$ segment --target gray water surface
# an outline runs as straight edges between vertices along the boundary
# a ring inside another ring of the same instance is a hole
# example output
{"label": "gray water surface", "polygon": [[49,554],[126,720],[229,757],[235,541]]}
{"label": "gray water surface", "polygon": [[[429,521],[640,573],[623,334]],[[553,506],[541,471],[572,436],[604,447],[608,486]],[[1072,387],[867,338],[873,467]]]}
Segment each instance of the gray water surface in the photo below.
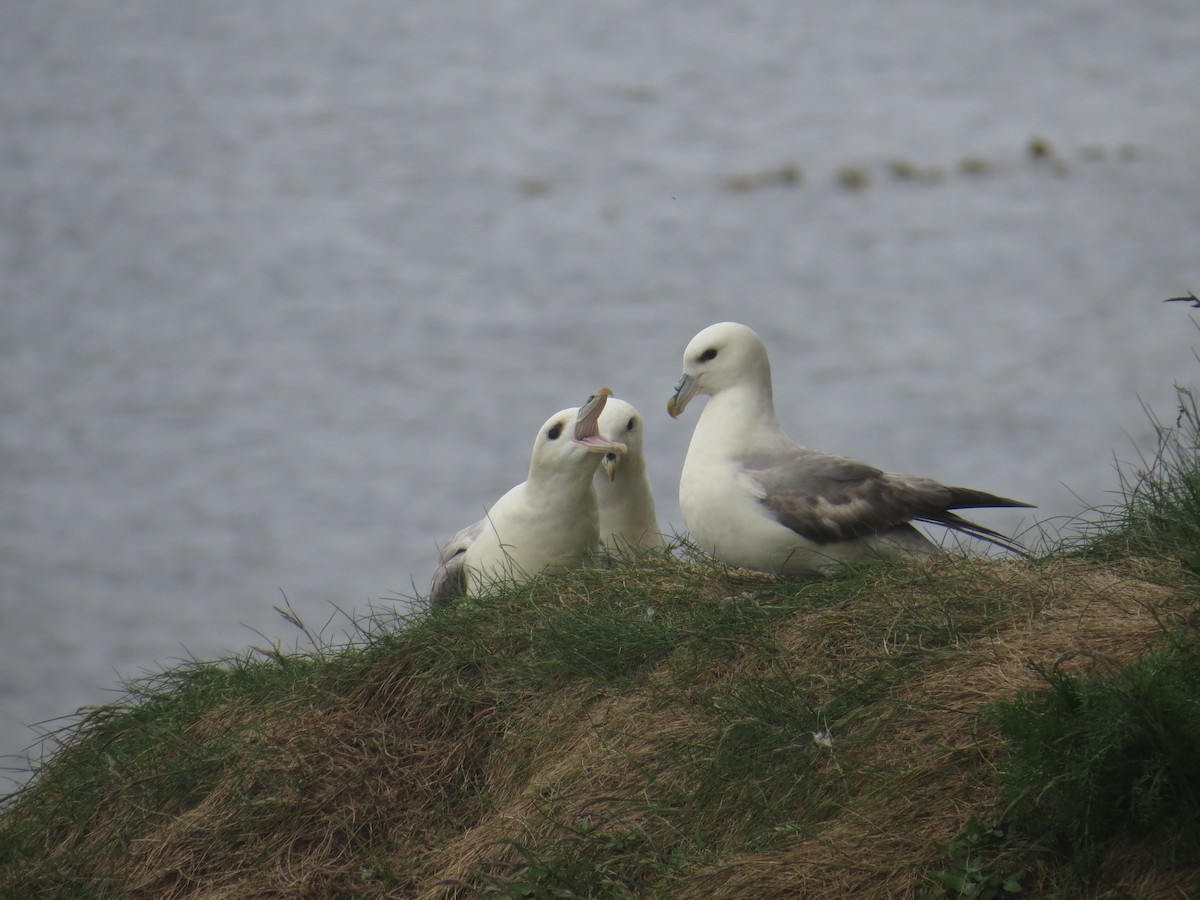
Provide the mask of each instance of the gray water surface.
{"label": "gray water surface", "polygon": [[[1144,403],[1173,419],[1173,381],[1196,381],[1196,332],[1186,309],[1161,300],[1200,288],[1200,9],[1190,0],[979,3],[950,0],[803,5],[768,2],[446,2],[39,2],[0,9],[0,753],[17,754],[38,736],[32,725],[111,698],[119,681],[193,655],[205,659],[300,637],[274,610],[284,599],[312,626],[424,591],[441,541],[524,476],[535,431],[549,414],[608,384],[646,414],[652,480],[664,527],[682,529],[675,486],[698,407],[673,423],[664,408],[690,335],[714,321],[735,318],[760,330],[773,357],[778,414],[793,437],[808,445],[1034,502],[1053,530],[1114,497],[1115,463],[1154,445]],[[981,512],[979,521],[1011,531],[1031,526],[1033,515]],[[1048,141],[1050,159],[1029,156],[1033,139]],[[799,185],[777,176],[789,164],[804,173]]]}

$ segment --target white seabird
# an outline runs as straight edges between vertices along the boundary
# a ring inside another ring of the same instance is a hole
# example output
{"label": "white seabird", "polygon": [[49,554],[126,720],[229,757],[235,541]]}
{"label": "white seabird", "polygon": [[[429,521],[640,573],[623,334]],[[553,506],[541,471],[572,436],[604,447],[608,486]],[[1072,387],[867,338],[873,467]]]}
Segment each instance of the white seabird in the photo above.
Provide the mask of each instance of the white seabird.
{"label": "white seabird", "polygon": [[992,507],[1029,507],[1024,503],[968,488],[946,486],[927,478],[885,473],[867,464],[802,447],[786,436],[775,415],[769,360],[764,345],[752,328],[726,321],[699,331],[685,349],[682,376],[668,404],[668,413],[676,418],[697,394],[710,395],[694,431],[681,474],[679,499],[684,521],[695,544],[730,565],[783,574],[828,574],[855,560],[904,554],[926,557],[937,549],[911,522],[934,523],[1024,553],[1020,543],[956,515],[954,509]]}
{"label": "white seabird", "polygon": [[582,407],[561,410],[543,424],[534,443],[528,478],[508,491],[491,507],[485,518],[457,532],[440,551],[440,563],[431,583],[430,600],[439,605],[461,594],[479,595],[492,585],[525,581],[545,570],[560,571],[581,565],[599,545],[599,521],[593,477],[601,455],[626,453],[624,445],[599,435],[598,420],[612,391],[604,387]]}
{"label": "white seabird", "polygon": [[628,450],[623,456],[613,453],[605,454],[594,477],[594,485],[597,497],[601,541],[609,552],[616,553],[660,548],[666,545],[658,524],[655,506],[647,474],[644,452],[644,420],[630,403],[613,397],[609,399],[599,419],[598,428],[601,436],[615,443],[623,443]]}

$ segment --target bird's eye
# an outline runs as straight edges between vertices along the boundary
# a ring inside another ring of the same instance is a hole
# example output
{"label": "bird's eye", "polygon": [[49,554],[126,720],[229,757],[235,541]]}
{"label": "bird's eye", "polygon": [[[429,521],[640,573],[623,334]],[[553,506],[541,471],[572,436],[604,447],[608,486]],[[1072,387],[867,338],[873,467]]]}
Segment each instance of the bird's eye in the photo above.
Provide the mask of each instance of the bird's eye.
{"label": "bird's eye", "polygon": [[717,349],[713,348],[709,348],[699,358],[701,362],[706,362],[714,359],[717,355]]}
{"label": "bird's eye", "polygon": [[547,438],[550,440],[555,440],[559,438],[563,429],[562,423],[555,423],[547,433]]}
{"label": "bird's eye", "polygon": [[627,431],[631,431],[634,429],[636,422],[634,418],[631,418],[627,425]]}

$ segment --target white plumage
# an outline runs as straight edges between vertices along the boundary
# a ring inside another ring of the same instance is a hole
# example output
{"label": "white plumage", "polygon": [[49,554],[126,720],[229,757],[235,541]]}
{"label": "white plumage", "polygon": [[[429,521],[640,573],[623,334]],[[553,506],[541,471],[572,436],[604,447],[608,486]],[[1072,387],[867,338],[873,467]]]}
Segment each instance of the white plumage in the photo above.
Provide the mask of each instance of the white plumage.
{"label": "white plumage", "polygon": [[719,559],[735,566],[788,574],[827,574],[852,561],[883,555],[928,555],[937,548],[911,524],[912,520],[942,525],[1022,553],[1019,543],[956,515],[950,510],[980,507],[1027,507],[1024,503],[967,488],[945,486],[931,479],[885,473],[864,463],[802,447],[787,437],[775,416],[770,368],[766,350],[757,333],[741,324],[725,322],[704,329],[691,340],[684,353],[683,373],[667,409],[676,418],[696,394],[710,395],[693,434],[680,478],[680,508],[692,540]]}
{"label": "white plumage", "polygon": [[599,545],[599,520],[593,478],[601,456],[611,453],[620,456],[626,451],[623,444],[605,439],[598,432],[598,421],[610,392],[606,387],[581,407],[561,410],[543,424],[535,440],[527,480],[509,490],[493,505],[484,518],[456,533],[440,551],[440,561],[429,592],[435,605],[462,594],[481,595],[492,585],[525,581],[545,570],[560,571],[581,565]]}
{"label": "white plumage", "polygon": [[627,451],[623,456],[613,453],[604,456],[593,480],[597,497],[601,541],[610,552],[617,553],[660,548],[666,544],[658,524],[655,506],[647,473],[644,451],[644,420],[632,404],[614,397],[609,399],[599,419],[599,432],[605,439],[626,445]]}

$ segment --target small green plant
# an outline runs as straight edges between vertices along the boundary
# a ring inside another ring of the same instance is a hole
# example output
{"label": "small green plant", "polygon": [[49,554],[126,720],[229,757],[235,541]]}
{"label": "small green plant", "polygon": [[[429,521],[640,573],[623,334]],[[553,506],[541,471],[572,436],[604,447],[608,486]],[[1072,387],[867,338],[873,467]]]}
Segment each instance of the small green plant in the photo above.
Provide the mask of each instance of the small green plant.
{"label": "small green plant", "polygon": [[1026,833],[1063,853],[1074,854],[1086,868],[1113,838],[1139,839],[1160,834],[1163,848],[1181,859],[1200,859],[1200,701],[1200,655],[1193,628],[1170,634],[1162,647],[1125,666],[1099,654],[1089,654],[1097,666],[1091,675],[1069,674],[1059,670],[1067,658],[1043,674],[1049,689],[1022,693],[1012,700],[993,704],[986,711],[1010,743],[1010,756],[1002,771],[1009,817]]}
{"label": "small green plant", "polygon": [[[1021,878],[1026,874],[1023,869],[1002,865],[1005,856],[1012,850],[1023,843],[1015,834],[1011,824],[994,820],[980,820],[973,816],[968,821],[961,835],[946,844],[939,844],[937,849],[949,859],[949,868],[933,873],[931,877],[950,895],[985,900],[1010,897],[1022,892]],[[925,891],[923,897],[938,896]]]}

